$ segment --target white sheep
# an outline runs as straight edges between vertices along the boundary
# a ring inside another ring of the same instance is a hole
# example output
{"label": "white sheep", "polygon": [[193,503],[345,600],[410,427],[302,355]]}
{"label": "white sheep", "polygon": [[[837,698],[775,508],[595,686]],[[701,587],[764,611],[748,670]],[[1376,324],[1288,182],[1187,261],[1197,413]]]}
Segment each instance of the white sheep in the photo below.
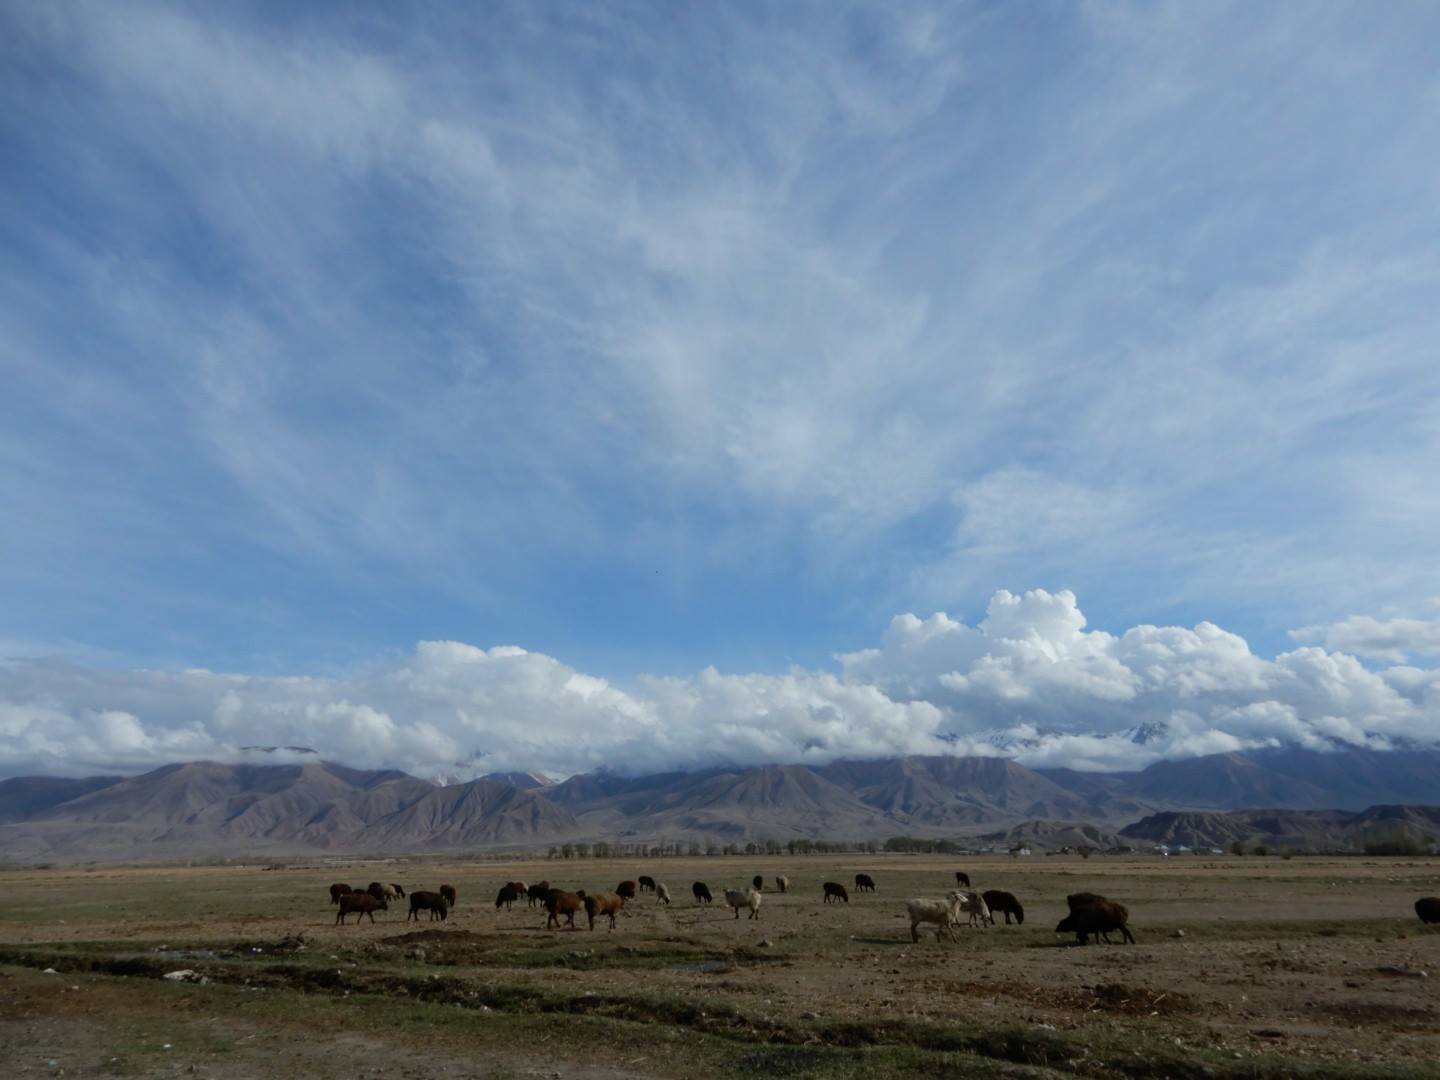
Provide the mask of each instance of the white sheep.
{"label": "white sheep", "polygon": [[655,886],[656,899],[667,906],[671,903],[671,896],[667,887],[663,882],[657,882]]}
{"label": "white sheep", "polygon": [[726,890],[725,895],[726,903],[734,909],[736,919],[739,919],[740,908],[748,908],[750,912],[749,918],[757,920],[762,898],[762,894],[752,888],[747,890]]}
{"label": "white sheep", "polygon": [[948,931],[952,940],[955,940],[955,928],[959,922],[963,895],[952,890],[944,900],[909,899],[906,904],[911,926],[912,941],[919,942],[918,926],[924,923],[934,923],[937,943],[943,931]]}
{"label": "white sheep", "polygon": [[959,891],[953,890],[946,895],[958,898],[959,902],[959,910],[969,914],[969,925],[974,927],[977,923],[982,927],[993,924],[994,920],[985,901],[980,893],[971,891]]}

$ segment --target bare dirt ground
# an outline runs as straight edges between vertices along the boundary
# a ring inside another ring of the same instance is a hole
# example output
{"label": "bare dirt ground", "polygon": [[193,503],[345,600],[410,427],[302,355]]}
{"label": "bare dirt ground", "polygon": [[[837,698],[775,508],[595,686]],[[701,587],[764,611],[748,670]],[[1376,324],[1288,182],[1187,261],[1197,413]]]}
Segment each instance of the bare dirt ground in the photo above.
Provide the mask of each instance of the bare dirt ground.
{"label": "bare dirt ground", "polygon": [[[1423,928],[1412,911],[1416,897],[1440,894],[1440,859],[969,858],[849,856],[497,863],[422,860],[293,868],[76,868],[6,872],[0,919],[0,1062],[21,1075],[434,1076],[674,1076],[773,1069],[821,1075],[1190,1076],[1440,1076],[1440,927]],[[538,908],[495,909],[499,885],[514,878],[598,891],[646,873],[668,884],[675,902],[667,908],[647,894],[628,904],[617,929],[546,930]],[[904,899],[941,896],[963,867],[977,889],[1006,888],[1026,904],[1025,924],[959,931],[959,941],[911,940]],[[461,900],[447,922],[408,923],[401,904],[360,925],[337,926],[326,889],[333,882],[397,881],[410,890],[454,883]],[[1127,904],[1138,944],[1081,947],[1053,934],[1069,892],[1096,891]],[[704,879],[716,896],[760,872],[767,883],[759,920],[735,919],[723,905],[695,905],[689,884]],[[849,904],[822,904],[825,880],[850,887]],[[193,969],[207,984],[166,982],[163,973]],[[878,892],[856,893],[855,872],[873,874]],[[792,880],[788,894],[773,891],[778,873]]]}

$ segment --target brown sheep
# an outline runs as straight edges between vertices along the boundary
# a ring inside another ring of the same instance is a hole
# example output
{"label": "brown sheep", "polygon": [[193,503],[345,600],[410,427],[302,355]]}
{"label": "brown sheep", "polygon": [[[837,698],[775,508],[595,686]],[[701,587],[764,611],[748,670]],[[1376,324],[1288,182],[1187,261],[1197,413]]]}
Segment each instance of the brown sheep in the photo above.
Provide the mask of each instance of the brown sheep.
{"label": "brown sheep", "polygon": [[763,892],[763,876],[756,874],[752,880],[752,886],[756,892]]}
{"label": "brown sheep", "polygon": [[373,925],[374,921],[374,910],[386,910],[388,906],[383,898],[378,899],[366,892],[352,892],[340,896],[336,923],[344,925],[346,916],[352,912],[357,914],[357,925],[368,914]]}
{"label": "brown sheep", "polygon": [[1081,945],[1086,945],[1091,934],[1109,944],[1108,932],[1119,931],[1124,942],[1135,944],[1135,938],[1128,928],[1128,912],[1124,905],[1108,900],[1101,901],[1076,907],[1056,927],[1055,933],[1075,933]]}
{"label": "brown sheep", "polygon": [[788,877],[781,875],[777,875],[775,879],[777,890],[782,894],[788,892],[789,881]]}
{"label": "brown sheep", "polygon": [[550,884],[547,879],[540,882],[530,885],[526,891],[529,901],[529,906],[534,907],[538,903],[543,904],[551,888]]}
{"label": "brown sheep", "polygon": [[496,897],[495,906],[497,910],[503,906],[509,911],[515,901],[519,899],[522,894],[514,888],[514,883],[507,883],[501,887]]}
{"label": "brown sheep", "polygon": [[692,894],[696,903],[711,903],[713,899],[712,895],[706,883],[697,881],[692,884]]}
{"label": "brown sheep", "polygon": [[873,879],[870,875],[863,873],[857,873],[854,880],[857,891],[875,891],[875,884]]}
{"label": "brown sheep", "polygon": [[387,900],[390,899],[386,896],[384,884],[379,882],[370,882],[366,888],[366,892],[378,900]]}
{"label": "brown sheep", "polygon": [[1440,897],[1425,897],[1416,901],[1414,907],[1418,917],[1424,924],[1440,923]]}
{"label": "brown sheep", "polygon": [[616,929],[616,917],[625,904],[625,898],[616,893],[601,892],[585,895],[583,903],[588,918],[590,931],[594,930],[596,915],[608,916],[610,930]]}
{"label": "brown sheep", "polygon": [[632,900],[636,897],[637,887],[637,882],[632,880],[626,880],[618,884],[615,890],[616,894],[621,896],[628,900]]}
{"label": "brown sheep", "polygon": [[508,883],[511,888],[515,890],[517,898],[524,897],[527,893],[527,885],[522,881],[512,881]]}
{"label": "brown sheep", "polygon": [[842,901],[848,904],[848,893],[844,886],[835,882],[826,882],[822,885],[824,893],[824,903],[828,904],[834,901]]}
{"label": "brown sheep", "polygon": [[553,888],[545,901],[548,914],[546,928],[554,927],[557,931],[560,927],[559,919],[561,915],[565,915],[570,929],[576,929],[574,921],[575,915],[584,908],[585,896],[584,890],[572,893]]}
{"label": "brown sheep", "polygon": [[457,903],[457,889],[449,883],[440,885],[438,890],[441,896],[445,898],[450,908],[454,908]]}
{"label": "brown sheep", "polygon": [[343,883],[334,883],[329,887],[330,901],[333,904],[337,904],[341,896],[349,893],[353,891],[350,885]]}
{"label": "brown sheep", "polygon": [[1007,891],[995,890],[987,890],[982,895],[984,900],[991,913],[1003,912],[1005,916],[1005,921],[1008,926],[1013,913],[1017,924],[1023,925],[1024,919],[1023,907],[1015,896]]}
{"label": "brown sheep", "polygon": [[412,891],[409,896],[409,912],[407,916],[407,923],[412,919],[419,921],[419,911],[427,909],[430,913],[430,921],[434,921],[438,917],[443,922],[448,916],[448,903],[444,897],[438,893],[427,891]]}
{"label": "brown sheep", "polygon": [[655,889],[655,882],[653,878],[642,874],[638,879],[639,890],[643,893],[648,891],[652,893]]}
{"label": "brown sheep", "polygon": [[962,871],[955,871],[955,879],[957,884],[962,886],[967,889],[971,888],[971,882],[968,874]]}

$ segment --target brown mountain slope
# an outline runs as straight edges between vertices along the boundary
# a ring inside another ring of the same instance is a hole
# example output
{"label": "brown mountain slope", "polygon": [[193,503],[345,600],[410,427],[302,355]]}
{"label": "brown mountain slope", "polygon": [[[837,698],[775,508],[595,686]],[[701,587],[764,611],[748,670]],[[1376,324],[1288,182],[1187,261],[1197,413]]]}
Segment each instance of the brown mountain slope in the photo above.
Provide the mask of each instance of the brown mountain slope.
{"label": "brown mountain slope", "polygon": [[354,842],[363,849],[376,851],[446,849],[527,842],[569,835],[575,831],[577,823],[572,814],[539,795],[486,779],[435,789],[400,810],[361,830]]}

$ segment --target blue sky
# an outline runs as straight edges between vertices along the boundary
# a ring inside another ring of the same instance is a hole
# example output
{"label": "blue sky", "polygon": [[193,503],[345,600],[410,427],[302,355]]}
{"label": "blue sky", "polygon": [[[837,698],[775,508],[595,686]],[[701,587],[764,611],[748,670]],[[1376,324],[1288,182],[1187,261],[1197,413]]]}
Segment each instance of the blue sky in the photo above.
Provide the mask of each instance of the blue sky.
{"label": "blue sky", "polygon": [[[875,666],[836,658],[879,647],[897,615],[981,626],[1000,591],[1071,597],[1092,630],[1218,625],[1266,659],[1306,646],[1408,670],[1409,725],[1436,726],[1440,424],[1440,81],[1433,62],[1440,12],[1426,4],[349,5],[16,3],[0,11],[0,513],[0,633],[14,746],[42,703],[78,720],[118,712],[170,732],[176,707],[67,695],[67,679],[202,668],[255,679],[358,679],[419,664],[419,641],[519,647],[644,700],[652,676],[698,685],[707,666],[737,677],[865,678],[891,702],[912,700]],[[1010,714],[972,717],[975,730],[1039,722]],[[938,691],[923,699],[951,725],[958,704]],[[0,763],[65,764],[12,746]]]}

